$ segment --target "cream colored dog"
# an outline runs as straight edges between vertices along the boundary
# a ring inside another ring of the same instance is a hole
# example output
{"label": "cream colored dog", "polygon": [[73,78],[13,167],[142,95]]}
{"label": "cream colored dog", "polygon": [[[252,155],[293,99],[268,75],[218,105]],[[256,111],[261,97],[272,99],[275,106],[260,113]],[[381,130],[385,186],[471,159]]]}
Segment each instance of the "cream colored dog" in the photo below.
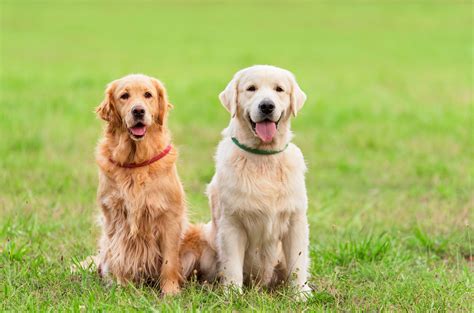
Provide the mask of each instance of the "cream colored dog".
{"label": "cream colored dog", "polygon": [[[211,248],[201,244],[202,249],[197,252],[188,247],[186,258],[182,258],[186,276],[192,267],[196,268],[203,277],[222,276],[223,283],[228,286],[232,285],[239,288],[245,283],[249,284],[254,283],[265,286],[278,282],[290,280],[299,291],[306,292],[311,291],[307,283],[309,232],[306,214],[307,208],[307,199],[305,181],[306,168],[303,156],[299,148],[291,142],[290,117],[295,116],[302,107],[306,99],[306,95],[299,87],[292,73],[274,66],[258,65],[238,71],[219,98],[232,116],[229,126],[223,131],[223,138],[217,149],[216,160],[216,172],[207,190],[212,211],[212,222],[200,228],[201,242],[207,242]],[[212,266],[212,252],[217,251],[218,269]],[[191,254],[196,257],[196,261],[190,268],[189,263]],[[217,273],[208,273],[214,269]]]}

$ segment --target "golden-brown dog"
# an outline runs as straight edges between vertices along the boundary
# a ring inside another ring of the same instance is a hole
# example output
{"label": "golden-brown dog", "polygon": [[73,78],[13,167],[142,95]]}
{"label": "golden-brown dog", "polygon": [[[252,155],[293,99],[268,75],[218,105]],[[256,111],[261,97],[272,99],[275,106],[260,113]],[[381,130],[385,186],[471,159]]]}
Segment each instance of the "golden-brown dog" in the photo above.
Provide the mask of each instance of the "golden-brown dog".
{"label": "golden-brown dog", "polygon": [[96,110],[99,117],[108,122],[97,148],[96,158],[99,169],[99,183],[97,197],[101,209],[102,235],[99,244],[99,273],[103,276],[113,276],[119,283],[134,282],[159,282],[163,294],[174,294],[180,292],[181,270],[178,247],[183,229],[187,223],[183,188],[177,173],[176,165],[177,151],[171,145],[170,133],[166,126],[167,111],[170,107],[165,89],[161,82],[154,78],[143,75],[129,75],[109,83],[105,93],[105,98]]}

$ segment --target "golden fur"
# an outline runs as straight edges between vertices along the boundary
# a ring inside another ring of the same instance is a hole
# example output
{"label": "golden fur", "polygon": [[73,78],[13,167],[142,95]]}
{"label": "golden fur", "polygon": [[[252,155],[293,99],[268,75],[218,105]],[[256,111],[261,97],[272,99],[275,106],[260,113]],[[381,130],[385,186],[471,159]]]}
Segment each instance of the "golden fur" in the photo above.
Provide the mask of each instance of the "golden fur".
{"label": "golden fur", "polygon": [[185,234],[180,247],[180,258],[182,266],[183,276],[184,278],[189,279],[194,275],[200,282],[214,282],[217,277],[217,254],[215,247],[212,246],[213,240],[213,235],[209,232],[212,230],[210,222],[207,224],[191,225],[186,229]]}
{"label": "golden fur", "polygon": [[[186,216],[184,192],[176,170],[177,150],[173,147],[168,155],[150,165],[134,168],[126,168],[119,166],[128,163],[139,163],[149,160],[165,149],[171,140],[170,133],[166,125],[167,112],[170,107],[165,89],[161,82],[156,79],[143,75],[130,75],[109,83],[104,100],[97,109],[98,116],[107,122],[103,137],[97,146],[96,159],[99,169],[99,181],[97,200],[101,209],[102,235],[99,244],[99,271],[103,277],[110,275],[120,283],[135,282],[159,283],[163,294],[174,294],[180,291],[181,269],[177,244],[187,223]],[[137,103],[146,109],[144,121],[147,128],[144,137],[140,139],[134,138],[129,131],[133,118],[130,112]],[[123,93],[128,93],[128,98],[124,99]]]}

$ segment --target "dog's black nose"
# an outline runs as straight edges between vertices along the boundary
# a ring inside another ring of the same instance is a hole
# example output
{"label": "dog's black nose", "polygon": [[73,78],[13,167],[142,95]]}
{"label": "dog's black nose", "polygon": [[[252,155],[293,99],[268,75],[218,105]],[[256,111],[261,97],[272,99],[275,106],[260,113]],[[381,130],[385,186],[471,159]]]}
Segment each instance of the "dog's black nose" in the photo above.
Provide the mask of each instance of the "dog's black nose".
{"label": "dog's black nose", "polygon": [[259,104],[259,108],[261,112],[265,114],[269,114],[273,112],[275,108],[273,101],[269,100],[264,100]]}
{"label": "dog's black nose", "polygon": [[132,107],[132,113],[135,119],[140,119],[144,117],[145,113],[145,108],[143,106],[139,105]]}

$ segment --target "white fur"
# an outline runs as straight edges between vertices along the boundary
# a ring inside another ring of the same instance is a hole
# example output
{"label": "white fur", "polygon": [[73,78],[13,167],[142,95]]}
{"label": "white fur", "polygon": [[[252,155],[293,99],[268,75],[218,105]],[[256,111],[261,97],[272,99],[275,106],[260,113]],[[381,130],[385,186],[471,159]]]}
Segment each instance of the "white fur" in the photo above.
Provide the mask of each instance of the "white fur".
{"label": "white fur", "polygon": [[[276,279],[280,280],[275,271],[277,264],[285,265],[284,278],[288,278],[301,292],[310,290],[307,284],[309,260],[308,254],[309,236],[308,222],[306,217],[307,201],[305,178],[306,167],[302,153],[298,147],[291,142],[283,152],[272,155],[256,155],[242,150],[231,141],[231,137],[235,137],[242,143],[255,148],[276,150],[283,149],[291,139],[290,124],[289,119],[302,107],[306,97],[297,84],[292,74],[285,70],[270,66],[254,66],[236,73],[235,77],[219,97],[233,117],[228,128],[223,133],[223,139],[219,144],[215,158],[216,162],[216,172],[207,190],[212,209],[213,238],[211,242],[217,251],[219,262],[219,271],[225,285],[232,285],[239,288],[245,283],[256,283],[262,285],[270,285]],[[263,143],[252,130],[247,116],[252,116],[259,101],[264,98],[271,98],[276,104],[275,114],[282,117],[275,137],[271,143]],[[258,84],[257,90],[251,94],[245,91],[249,84]],[[274,89],[275,84],[281,85],[285,90],[277,93]]]}

